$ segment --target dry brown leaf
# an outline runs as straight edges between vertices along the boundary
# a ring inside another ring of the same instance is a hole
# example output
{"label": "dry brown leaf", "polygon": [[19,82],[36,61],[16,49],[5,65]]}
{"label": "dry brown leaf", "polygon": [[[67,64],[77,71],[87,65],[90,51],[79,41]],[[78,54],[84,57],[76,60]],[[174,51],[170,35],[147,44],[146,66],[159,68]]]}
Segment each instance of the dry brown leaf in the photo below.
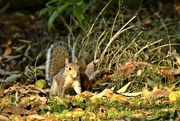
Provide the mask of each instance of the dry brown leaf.
{"label": "dry brown leaf", "polygon": [[14,85],[10,87],[4,91],[5,93],[17,90],[17,89],[21,88],[19,84],[14,84]]}
{"label": "dry brown leaf", "polygon": [[130,61],[131,62],[126,62],[125,65],[121,66],[119,66],[118,70],[122,71],[124,73],[122,74],[126,76],[125,77],[129,76],[135,68],[135,67],[139,66],[140,62],[136,62]]}
{"label": "dry brown leaf", "polygon": [[165,67],[161,67],[160,69],[159,67],[160,72],[164,74],[168,79],[172,84],[175,80],[173,75],[172,74],[172,69]]}
{"label": "dry brown leaf", "polygon": [[130,61],[131,62],[127,62],[124,66],[126,67],[124,68],[129,68],[137,66],[141,63],[140,62],[136,62]]}
{"label": "dry brown leaf", "polygon": [[15,114],[19,115],[24,114],[36,114],[37,112],[36,111],[32,111],[25,109],[21,107],[17,107],[14,105],[10,106],[6,106],[3,111],[3,112]]}
{"label": "dry brown leaf", "polygon": [[152,21],[149,17],[148,19],[145,19],[144,24],[145,25],[149,25],[153,22]]}
{"label": "dry brown leaf", "polygon": [[167,75],[168,80],[172,83],[176,82],[175,81],[174,76],[172,75]]}
{"label": "dry brown leaf", "polygon": [[93,61],[88,64],[85,72],[88,77],[90,77],[93,72],[95,72],[95,64],[99,62],[101,60],[99,59]]}
{"label": "dry brown leaf", "polygon": [[42,93],[47,94],[45,93],[49,92],[49,89],[45,89],[45,90],[39,88],[34,85],[30,85],[26,86],[27,85],[21,85],[17,83],[18,84],[15,84],[4,91],[4,93],[10,93],[8,92],[15,93],[20,93],[17,95],[23,95],[21,94],[25,95],[23,94],[29,95],[30,93],[37,94],[41,92]]}
{"label": "dry brown leaf", "polygon": [[103,77],[102,79],[104,83],[105,82],[111,81],[111,79],[113,75],[112,73],[110,76],[110,73],[102,73]]}
{"label": "dry brown leaf", "polygon": [[37,114],[33,114],[35,115],[28,115],[26,119],[26,121],[31,121],[38,120],[42,120],[47,119],[45,117]]}
{"label": "dry brown leaf", "polygon": [[12,52],[12,48],[8,47],[7,47],[3,55],[4,57],[9,56]]}
{"label": "dry brown leaf", "polygon": [[88,77],[92,74],[92,72],[96,71],[95,70],[94,63],[92,62],[88,64],[87,67],[86,71],[85,72]]}
{"label": "dry brown leaf", "polygon": [[171,69],[166,67],[160,67],[159,69],[161,73],[166,74],[171,74]]}
{"label": "dry brown leaf", "polygon": [[9,121],[8,117],[1,115],[0,116],[0,121]]}
{"label": "dry brown leaf", "polygon": [[169,93],[170,92],[158,89],[157,89],[153,90],[153,91],[149,93],[149,97],[152,98],[157,98],[164,97],[168,97]]}
{"label": "dry brown leaf", "polygon": [[47,98],[45,97],[41,97],[38,95],[33,95],[29,97],[25,97],[21,98],[20,103],[22,105],[26,105],[29,104],[27,105],[32,104],[41,105],[45,105],[47,102]]}

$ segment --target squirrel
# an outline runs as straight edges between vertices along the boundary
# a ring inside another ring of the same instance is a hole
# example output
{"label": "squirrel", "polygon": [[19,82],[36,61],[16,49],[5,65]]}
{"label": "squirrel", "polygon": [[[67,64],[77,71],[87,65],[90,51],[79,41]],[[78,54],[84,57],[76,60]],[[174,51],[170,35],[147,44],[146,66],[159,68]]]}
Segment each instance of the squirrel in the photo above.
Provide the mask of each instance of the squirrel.
{"label": "squirrel", "polygon": [[[63,42],[58,42],[56,43],[51,45],[47,52],[46,65],[46,80],[47,80],[49,85],[51,85],[50,90],[50,94],[55,95],[62,97],[64,94],[66,89],[70,88],[74,88],[75,92],[77,93],[81,93],[81,88],[79,72],[79,67],[77,64],[77,60],[75,56],[74,51],[70,45]],[[70,63],[69,61],[70,58]]]}
{"label": "squirrel", "polygon": [[77,94],[80,93],[85,90],[91,90],[92,86],[92,85],[88,78],[81,70],[81,64],[78,65],[78,63],[80,63],[76,57],[75,58],[75,53],[71,46],[69,44],[62,42],[56,42],[50,46],[47,52],[46,61],[46,70],[45,68],[46,76],[46,80],[48,81],[48,85],[51,86],[50,89],[50,93],[51,95],[55,95],[61,97],[65,94],[64,93],[70,90],[74,89],[74,90]]}

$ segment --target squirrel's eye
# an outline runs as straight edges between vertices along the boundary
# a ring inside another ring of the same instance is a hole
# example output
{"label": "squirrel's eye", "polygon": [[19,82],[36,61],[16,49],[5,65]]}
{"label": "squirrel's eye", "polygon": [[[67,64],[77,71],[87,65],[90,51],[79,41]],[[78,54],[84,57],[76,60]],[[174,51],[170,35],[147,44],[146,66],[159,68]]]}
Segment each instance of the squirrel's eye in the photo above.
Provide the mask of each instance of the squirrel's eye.
{"label": "squirrel's eye", "polygon": [[71,66],[70,68],[69,66],[69,70],[72,70]]}

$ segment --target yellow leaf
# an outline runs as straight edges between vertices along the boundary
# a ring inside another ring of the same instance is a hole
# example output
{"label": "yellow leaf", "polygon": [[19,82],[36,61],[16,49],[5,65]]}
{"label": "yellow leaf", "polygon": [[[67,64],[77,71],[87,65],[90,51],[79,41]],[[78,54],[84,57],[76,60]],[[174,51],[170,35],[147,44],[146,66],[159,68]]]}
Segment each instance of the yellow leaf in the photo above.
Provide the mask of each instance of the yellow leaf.
{"label": "yellow leaf", "polygon": [[110,102],[127,102],[128,101],[126,97],[119,94],[113,94],[111,98],[110,97]]}
{"label": "yellow leaf", "polygon": [[37,81],[36,81],[35,85],[39,88],[41,89],[45,87],[46,85],[46,81],[42,79],[41,79]]}
{"label": "yellow leaf", "polygon": [[110,89],[106,89],[104,90],[100,93],[95,95],[90,98],[93,102],[95,101],[99,101],[97,100],[101,98],[104,96],[108,96],[109,94],[113,94],[113,91]]}
{"label": "yellow leaf", "polygon": [[122,95],[130,97],[134,97],[138,96],[142,94],[142,92],[137,92],[133,93],[121,93]]}
{"label": "yellow leaf", "polygon": [[78,118],[76,117],[80,117],[84,115],[85,115],[85,113],[82,109],[78,108],[79,109],[75,109],[73,112],[73,117]]}
{"label": "yellow leaf", "polygon": [[169,95],[169,100],[170,102],[174,102],[177,101],[178,98],[180,98],[180,91],[178,92],[171,92]]}
{"label": "yellow leaf", "polygon": [[118,93],[124,93],[127,89],[131,83],[130,81],[129,83],[128,83],[120,89],[116,92]]}

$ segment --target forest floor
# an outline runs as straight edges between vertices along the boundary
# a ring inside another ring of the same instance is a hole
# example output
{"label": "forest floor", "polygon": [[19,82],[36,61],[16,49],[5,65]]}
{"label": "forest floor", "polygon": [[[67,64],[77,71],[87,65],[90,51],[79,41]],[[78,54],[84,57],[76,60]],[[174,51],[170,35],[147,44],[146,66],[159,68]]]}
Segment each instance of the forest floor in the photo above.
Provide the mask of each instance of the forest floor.
{"label": "forest floor", "polygon": [[[139,12],[139,14],[134,16],[133,11],[129,11],[130,13],[123,17],[124,21],[119,23],[118,17],[111,19],[103,18],[87,29],[87,31],[79,31],[77,28],[69,35],[67,29],[56,21],[56,25],[49,33],[47,29],[47,17],[39,17],[39,11],[34,13],[26,12],[19,12],[3,13],[0,18],[0,82],[0,121],[7,121],[11,120],[15,121],[47,120],[105,120],[130,121],[137,120],[141,121],[150,120],[180,120],[180,23],[179,19],[180,15],[163,18],[163,14],[154,14],[150,16],[147,11]],[[71,44],[75,46],[77,57],[87,56],[85,59],[88,65],[87,70],[90,75],[95,73],[95,77],[91,80],[92,86],[92,91],[85,91],[76,95],[66,95],[62,98],[49,95],[49,86],[47,86],[45,78],[45,70],[46,52],[50,44],[64,36],[70,38]]]}

